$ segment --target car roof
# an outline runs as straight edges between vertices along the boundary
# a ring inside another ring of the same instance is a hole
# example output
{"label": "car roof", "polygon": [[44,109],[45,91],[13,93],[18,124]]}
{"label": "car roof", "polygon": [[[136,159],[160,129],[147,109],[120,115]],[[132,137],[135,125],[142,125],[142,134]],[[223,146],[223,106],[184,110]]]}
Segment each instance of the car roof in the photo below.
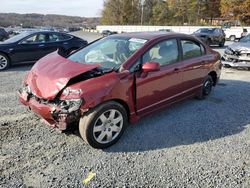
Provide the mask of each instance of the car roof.
{"label": "car roof", "polygon": [[220,29],[222,28],[214,27],[204,27],[202,28],[198,28],[201,29],[208,29],[212,30],[216,29]]}
{"label": "car roof", "polygon": [[186,34],[180,33],[170,32],[154,31],[152,32],[137,32],[123,33],[110,36],[111,37],[124,37],[135,38],[139,38],[149,40],[151,40],[159,38],[166,36],[173,37],[189,37],[191,36]]}
{"label": "car roof", "polygon": [[71,35],[66,33],[53,31],[41,30],[37,30],[35,31],[23,31],[22,33],[32,34],[41,33],[53,33],[62,34]]}

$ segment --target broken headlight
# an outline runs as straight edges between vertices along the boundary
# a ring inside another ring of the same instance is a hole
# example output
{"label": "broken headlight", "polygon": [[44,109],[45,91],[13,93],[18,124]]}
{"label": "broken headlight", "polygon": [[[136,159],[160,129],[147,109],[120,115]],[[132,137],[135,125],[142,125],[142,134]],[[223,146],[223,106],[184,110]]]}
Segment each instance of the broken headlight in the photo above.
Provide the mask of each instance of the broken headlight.
{"label": "broken headlight", "polygon": [[79,110],[80,107],[83,101],[82,99],[72,99],[70,100],[64,100],[60,101],[59,105],[58,106],[60,107],[61,111],[66,112],[71,112]]}
{"label": "broken headlight", "polygon": [[79,89],[75,89],[65,88],[63,91],[63,95],[65,96],[74,95],[78,95],[78,97],[81,93],[81,90]]}

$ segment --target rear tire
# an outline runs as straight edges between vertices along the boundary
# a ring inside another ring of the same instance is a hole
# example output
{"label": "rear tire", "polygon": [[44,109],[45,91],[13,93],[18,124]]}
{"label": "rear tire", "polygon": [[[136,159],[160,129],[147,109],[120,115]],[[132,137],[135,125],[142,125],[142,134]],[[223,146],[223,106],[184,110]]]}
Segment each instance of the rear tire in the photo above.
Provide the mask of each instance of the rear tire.
{"label": "rear tire", "polygon": [[106,102],[92,109],[80,119],[79,126],[79,131],[82,138],[87,143],[91,146],[95,148],[100,149],[106,148],[116,143],[122,135],[128,123],[127,113],[124,107],[120,104],[111,100],[110,102]]}
{"label": "rear tire", "polygon": [[236,40],[236,36],[235,35],[231,35],[229,38],[230,41],[235,41]]}
{"label": "rear tire", "polygon": [[209,74],[205,79],[202,86],[201,90],[198,96],[196,97],[201,100],[205,99],[210,93],[211,93],[213,85],[213,80],[211,76]]}
{"label": "rear tire", "polygon": [[10,61],[8,57],[6,57],[8,56],[2,53],[0,53],[0,72],[2,70],[6,70],[10,65]]}

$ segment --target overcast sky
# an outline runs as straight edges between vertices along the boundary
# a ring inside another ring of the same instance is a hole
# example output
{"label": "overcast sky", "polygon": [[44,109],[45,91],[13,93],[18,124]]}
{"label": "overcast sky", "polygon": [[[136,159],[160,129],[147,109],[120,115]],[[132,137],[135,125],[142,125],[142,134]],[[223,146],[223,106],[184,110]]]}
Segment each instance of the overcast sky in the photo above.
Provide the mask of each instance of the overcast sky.
{"label": "overcast sky", "polygon": [[54,14],[69,15],[74,16],[91,17],[95,17],[100,16],[103,5],[103,0],[0,0],[0,13],[35,13],[50,14]]}

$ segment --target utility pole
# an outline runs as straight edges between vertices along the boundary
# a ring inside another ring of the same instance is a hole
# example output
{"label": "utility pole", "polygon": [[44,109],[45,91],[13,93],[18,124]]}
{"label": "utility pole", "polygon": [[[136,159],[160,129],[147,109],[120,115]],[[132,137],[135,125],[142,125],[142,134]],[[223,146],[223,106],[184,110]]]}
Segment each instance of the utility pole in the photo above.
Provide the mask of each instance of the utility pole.
{"label": "utility pole", "polygon": [[141,25],[143,25],[144,9],[144,4],[145,0],[141,0]]}

